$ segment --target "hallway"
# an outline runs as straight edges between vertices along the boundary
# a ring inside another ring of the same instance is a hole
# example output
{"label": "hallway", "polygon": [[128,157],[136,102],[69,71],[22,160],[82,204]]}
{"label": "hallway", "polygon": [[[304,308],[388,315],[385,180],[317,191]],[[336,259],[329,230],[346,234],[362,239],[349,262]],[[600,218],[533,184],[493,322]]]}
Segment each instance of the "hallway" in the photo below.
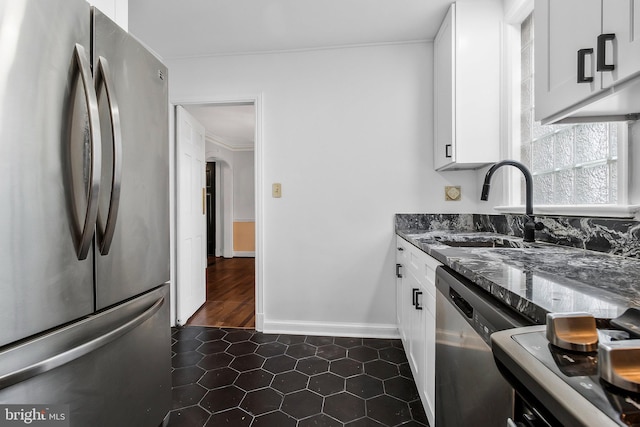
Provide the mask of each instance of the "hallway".
{"label": "hallway", "polygon": [[253,329],[255,325],[255,258],[220,258],[215,258],[215,263],[208,266],[206,274],[207,280],[207,298],[205,304],[186,323],[190,326],[199,326],[245,328]]}

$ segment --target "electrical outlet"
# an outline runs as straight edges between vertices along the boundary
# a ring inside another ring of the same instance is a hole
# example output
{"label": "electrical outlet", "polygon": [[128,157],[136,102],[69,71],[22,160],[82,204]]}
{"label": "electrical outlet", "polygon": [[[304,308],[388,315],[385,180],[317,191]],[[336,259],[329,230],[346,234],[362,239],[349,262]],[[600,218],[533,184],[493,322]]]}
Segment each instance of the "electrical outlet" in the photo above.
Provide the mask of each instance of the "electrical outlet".
{"label": "electrical outlet", "polygon": [[445,186],[445,201],[460,201],[461,199],[461,186]]}
{"label": "electrical outlet", "polygon": [[281,184],[279,183],[273,183],[272,186],[272,197],[275,198],[280,198],[282,197],[282,193]]}

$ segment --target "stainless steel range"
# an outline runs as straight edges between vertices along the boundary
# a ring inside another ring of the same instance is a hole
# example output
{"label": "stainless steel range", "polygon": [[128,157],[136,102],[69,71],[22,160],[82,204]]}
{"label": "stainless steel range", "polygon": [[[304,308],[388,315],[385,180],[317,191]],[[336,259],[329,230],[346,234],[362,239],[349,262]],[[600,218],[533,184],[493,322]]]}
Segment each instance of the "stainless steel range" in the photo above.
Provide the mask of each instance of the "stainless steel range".
{"label": "stainless steel range", "polygon": [[507,421],[510,426],[640,426],[640,337],[637,333],[640,315],[639,309],[629,309],[620,317],[611,321],[595,319],[587,313],[553,313],[548,315],[546,326],[526,327],[492,334],[492,347],[496,361],[502,373],[516,390],[517,397],[513,420]]}

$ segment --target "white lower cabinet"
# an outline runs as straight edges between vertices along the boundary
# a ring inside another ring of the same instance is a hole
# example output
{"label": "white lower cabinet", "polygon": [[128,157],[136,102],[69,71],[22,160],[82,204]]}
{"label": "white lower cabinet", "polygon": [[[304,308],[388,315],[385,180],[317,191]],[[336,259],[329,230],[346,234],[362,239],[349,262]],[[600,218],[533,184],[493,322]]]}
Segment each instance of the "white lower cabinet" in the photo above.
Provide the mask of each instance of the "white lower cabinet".
{"label": "white lower cabinet", "polygon": [[409,336],[407,335],[410,330],[408,316],[410,313],[408,301],[409,296],[405,298],[406,288],[405,290],[406,281],[406,277],[410,256],[409,249],[412,245],[403,239],[397,237],[396,274],[396,290],[397,312],[397,322],[399,326],[399,330],[403,344],[406,348],[409,341]]}
{"label": "white lower cabinet", "polygon": [[420,396],[430,425],[435,426],[435,291],[435,269],[442,264],[402,238],[397,236],[397,245],[396,270],[399,276],[396,280],[397,292],[397,314],[399,331]]}

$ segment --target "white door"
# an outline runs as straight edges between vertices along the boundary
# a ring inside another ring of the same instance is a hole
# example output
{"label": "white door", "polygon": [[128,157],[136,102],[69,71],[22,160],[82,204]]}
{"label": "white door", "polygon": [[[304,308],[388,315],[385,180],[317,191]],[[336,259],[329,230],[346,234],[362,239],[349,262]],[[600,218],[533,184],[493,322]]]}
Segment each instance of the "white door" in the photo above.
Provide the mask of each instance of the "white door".
{"label": "white door", "polygon": [[176,144],[177,210],[177,285],[176,289],[177,299],[177,316],[176,323],[183,326],[206,300],[206,236],[205,193],[205,156],[204,127],[181,106],[176,106]]}

